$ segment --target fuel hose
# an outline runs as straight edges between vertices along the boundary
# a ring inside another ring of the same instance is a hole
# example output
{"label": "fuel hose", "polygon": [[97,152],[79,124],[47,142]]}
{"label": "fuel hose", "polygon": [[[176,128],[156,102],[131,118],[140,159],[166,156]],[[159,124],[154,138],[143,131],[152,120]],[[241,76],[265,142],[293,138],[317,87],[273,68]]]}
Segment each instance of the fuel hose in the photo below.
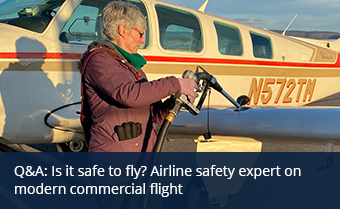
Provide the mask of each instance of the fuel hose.
{"label": "fuel hose", "polygon": [[158,134],[157,139],[153,152],[161,152],[164,142],[165,138],[174,119],[176,117],[180,110],[182,106],[181,102],[177,100],[176,99],[174,107],[170,110],[168,114],[164,120],[162,124]]}

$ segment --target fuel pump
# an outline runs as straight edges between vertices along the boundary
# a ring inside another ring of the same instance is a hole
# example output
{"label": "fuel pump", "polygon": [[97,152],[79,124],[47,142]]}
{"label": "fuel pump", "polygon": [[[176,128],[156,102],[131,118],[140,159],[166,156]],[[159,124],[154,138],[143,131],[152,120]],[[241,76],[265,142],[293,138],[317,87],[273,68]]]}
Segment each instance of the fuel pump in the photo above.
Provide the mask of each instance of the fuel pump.
{"label": "fuel pump", "polygon": [[236,101],[226,92],[223,89],[219,84],[214,76],[210,75],[206,70],[199,66],[197,66],[195,73],[190,70],[184,71],[182,78],[188,78],[193,79],[199,86],[202,91],[200,98],[196,106],[193,105],[188,99],[186,95],[179,93],[175,95],[175,101],[173,107],[169,112],[165,119],[160,128],[155,146],[153,152],[160,152],[163,146],[164,140],[168,132],[170,126],[173,121],[178,114],[181,108],[184,107],[193,115],[198,115],[207,95],[209,88],[213,88],[214,89],[225,97],[235,106],[237,111],[240,111],[246,107],[242,107],[249,102],[249,98],[246,96],[242,96]]}

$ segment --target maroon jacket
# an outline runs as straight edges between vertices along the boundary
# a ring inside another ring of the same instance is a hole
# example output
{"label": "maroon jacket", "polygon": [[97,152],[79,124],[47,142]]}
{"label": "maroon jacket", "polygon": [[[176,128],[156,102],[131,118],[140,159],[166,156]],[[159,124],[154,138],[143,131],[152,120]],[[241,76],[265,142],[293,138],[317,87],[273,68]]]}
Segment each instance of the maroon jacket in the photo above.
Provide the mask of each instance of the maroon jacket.
{"label": "maroon jacket", "polygon": [[[161,123],[168,112],[170,101],[168,100],[163,103],[159,100],[168,96],[180,92],[180,85],[178,79],[172,76],[148,82],[145,73],[141,70],[138,71],[129,63],[125,59],[112,44],[104,41],[96,41],[89,46],[89,49],[101,47],[104,47],[110,50],[99,50],[88,60],[82,80],[84,89],[83,94],[84,102],[90,110],[92,122],[91,131],[91,138],[89,144],[89,152],[129,152],[152,151],[157,137],[156,131],[154,127],[155,123]],[[142,127],[142,134],[135,138],[119,142],[115,127],[131,121],[140,123]]]}

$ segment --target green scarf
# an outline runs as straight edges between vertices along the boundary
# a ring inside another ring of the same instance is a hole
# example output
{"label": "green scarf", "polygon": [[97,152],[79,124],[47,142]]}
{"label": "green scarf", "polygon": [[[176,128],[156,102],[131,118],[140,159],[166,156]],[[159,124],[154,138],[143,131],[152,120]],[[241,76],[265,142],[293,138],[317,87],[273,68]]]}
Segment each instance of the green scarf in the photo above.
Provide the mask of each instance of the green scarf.
{"label": "green scarf", "polygon": [[139,54],[138,53],[132,54],[131,54],[120,47],[109,40],[104,40],[107,41],[114,45],[117,49],[126,59],[129,62],[135,67],[137,71],[143,67],[146,63],[147,62],[145,58]]}

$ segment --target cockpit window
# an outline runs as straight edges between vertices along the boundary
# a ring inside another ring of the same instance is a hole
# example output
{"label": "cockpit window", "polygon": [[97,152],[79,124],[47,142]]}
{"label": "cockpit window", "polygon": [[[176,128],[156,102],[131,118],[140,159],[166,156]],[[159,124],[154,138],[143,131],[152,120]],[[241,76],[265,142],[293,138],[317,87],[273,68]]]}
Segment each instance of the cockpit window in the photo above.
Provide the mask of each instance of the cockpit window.
{"label": "cockpit window", "polygon": [[[111,0],[105,0],[101,1],[95,0],[84,0],[77,8],[67,22],[63,28],[59,36],[59,39],[61,42],[73,44],[82,44],[87,45],[94,41],[103,39],[101,34],[102,26],[103,9]],[[130,0],[128,1],[138,6],[148,21],[146,8],[142,2],[138,0]],[[145,44],[140,46],[140,48],[146,48],[149,43],[149,30],[147,29],[144,36],[145,40]]]}
{"label": "cockpit window", "polygon": [[258,33],[250,31],[250,34],[253,46],[253,51],[254,57],[259,58],[263,58],[272,59],[273,56],[272,49],[271,39],[268,37]]}
{"label": "cockpit window", "polygon": [[188,12],[172,8],[162,5],[157,4],[156,9],[158,18],[159,26],[160,43],[162,47],[167,50],[185,51],[194,52],[200,52],[202,49],[202,35],[200,25],[198,19],[192,14]]}
{"label": "cockpit window", "polygon": [[[99,10],[98,5],[93,5],[89,6],[82,4],[77,7],[77,8],[69,19],[66,24],[63,28],[59,36],[60,41],[66,43],[80,44],[84,44],[88,45],[93,41],[101,39],[101,23],[102,19]],[[86,1],[82,2],[86,4]]]}
{"label": "cockpit window", "polygon": [[39,33],[41,33],[45,30],[55,14],[59,8],[65,0],[37,0],[28,1],[26,0],[17,0],[15,1],[5,1],[0,4],[0,23],[8,24],[19,27]]}
{"label": "cockpit window", "polygon": [[215,28],[217,33],[218,43],[218,48],[220,53],[224,55],[235,55],[239,56],[243,54],[243,50],[242,41],[239,30],[237,27],[229,25],[223,24],[225,23],[214,22]]}

